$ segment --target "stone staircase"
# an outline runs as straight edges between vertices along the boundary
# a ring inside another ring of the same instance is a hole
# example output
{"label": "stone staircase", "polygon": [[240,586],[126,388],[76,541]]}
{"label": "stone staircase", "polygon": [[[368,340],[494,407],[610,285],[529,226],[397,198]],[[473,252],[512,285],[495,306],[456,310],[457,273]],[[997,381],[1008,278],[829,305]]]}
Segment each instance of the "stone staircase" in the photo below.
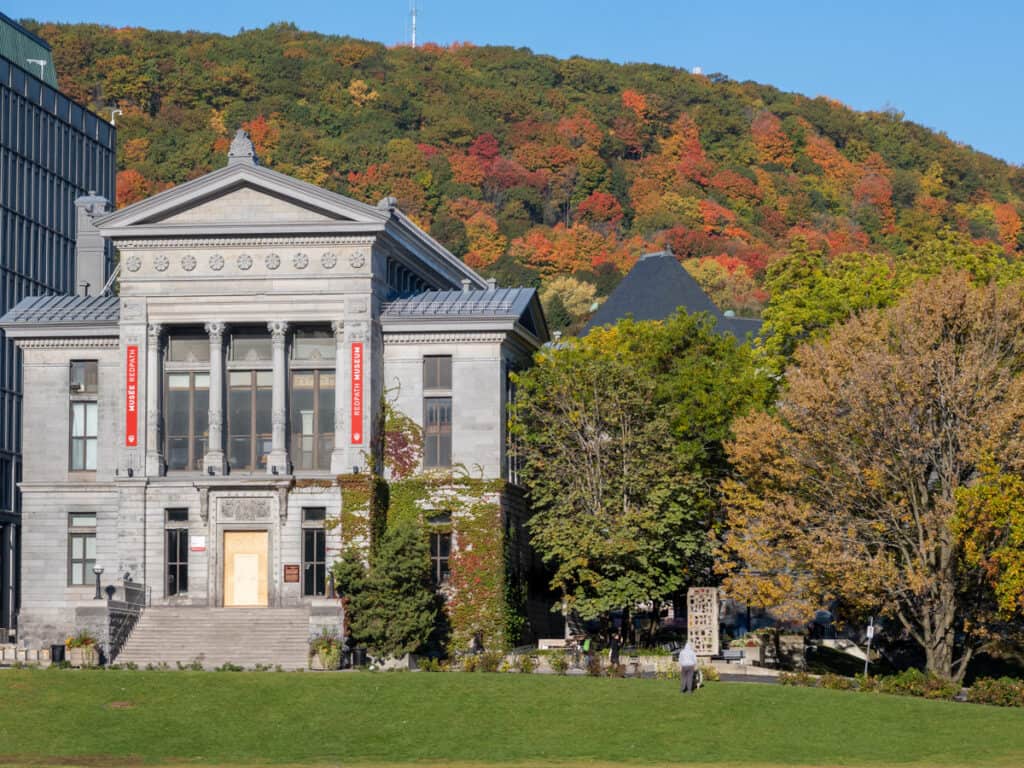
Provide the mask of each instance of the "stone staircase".
{"label": "stone staircase", "polygon": [[259,665],[281,666],[285,670],[305,669],[308,665],[309,608],[237,608],[153,607],[145,610],[114,664],[134,663],[139,666],[167,664],[174,670],[178,662],[189,664],[197,660],[208,670],[229,663],[247,668]]}

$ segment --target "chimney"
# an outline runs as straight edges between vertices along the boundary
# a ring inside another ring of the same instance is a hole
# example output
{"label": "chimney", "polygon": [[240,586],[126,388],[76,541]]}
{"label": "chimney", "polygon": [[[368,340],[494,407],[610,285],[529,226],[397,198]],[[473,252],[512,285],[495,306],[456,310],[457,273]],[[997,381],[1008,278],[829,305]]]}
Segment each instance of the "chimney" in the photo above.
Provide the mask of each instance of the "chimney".
{"label": "chimney", "polygon": [[75,199],[77,213],[75,280],[73,290],[80,295],[99,295],[106,281],[106,248],[104,239],[94,224],[94,220],[108,211],[109,201],[92,190],[88,195]]}
{"label": "chimney", "polygon": [[487,279],[488,289],[492,291],[497,289],[496,278],[491,277]]}
{"label": "chimney", "polygon": [[464,292],[468,292],[472,290],[471,281],[467,278],[461,279],[462,291]]}

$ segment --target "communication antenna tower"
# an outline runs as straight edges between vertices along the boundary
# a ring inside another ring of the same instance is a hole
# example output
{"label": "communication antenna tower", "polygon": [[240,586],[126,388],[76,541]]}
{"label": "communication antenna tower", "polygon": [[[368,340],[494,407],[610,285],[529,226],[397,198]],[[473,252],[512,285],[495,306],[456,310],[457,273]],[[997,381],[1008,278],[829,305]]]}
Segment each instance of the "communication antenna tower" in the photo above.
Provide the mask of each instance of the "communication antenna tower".
{"label": "communication antenna tower", "polygon": [[411,32],[411,47],[415,49],[417,46],[417,0],[410,0]]}

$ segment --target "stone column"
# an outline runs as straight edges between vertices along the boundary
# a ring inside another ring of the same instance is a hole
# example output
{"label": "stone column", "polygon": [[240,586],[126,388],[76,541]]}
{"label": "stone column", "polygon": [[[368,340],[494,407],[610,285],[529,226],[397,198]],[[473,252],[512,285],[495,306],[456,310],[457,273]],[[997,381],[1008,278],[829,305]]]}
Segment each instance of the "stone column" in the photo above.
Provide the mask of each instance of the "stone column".
{"label": "stone column", "polygon": [[160,324],[152,323],[148,325],[147,344],[146,395],[146,476],[159,476],[164,474],[164,464],[162,452],[162,441],[160,431],[160,403],[162,386],[161,353],[162,328]]}
{"label": "stone column", "polygon": [[285,321],[273,321],[267,324],[272,336],[273,362],[272,417],[272,447],[267,466],[268,473],[273,473],[275,468],[278,474],[289,474],[290,468],[288,459],[286,425],[286,341],[288,325]]}
{"label": "stone column", "polygon": [[226,470],[226,456],[224,448],[224,366],[223,339],[226,326],[223,322],[214,321],[206,324],[205,329],[209,336],[209,382],[208,445],[203,465],[205,473],[223,475]]}
{"label": "stone column", "polygon": [[331,325],[335,340],[336,352],[335,390],[334,437],[334,444],[331,460],[331,471],[334,475],[351,473],[351,466],[345,467],[347,459],[345,448],[347,442],[345,432],[346,423],[345,410],[347,401],[346,396],[347,369],[345,335],[345,322],[340,321],[333,321]]}

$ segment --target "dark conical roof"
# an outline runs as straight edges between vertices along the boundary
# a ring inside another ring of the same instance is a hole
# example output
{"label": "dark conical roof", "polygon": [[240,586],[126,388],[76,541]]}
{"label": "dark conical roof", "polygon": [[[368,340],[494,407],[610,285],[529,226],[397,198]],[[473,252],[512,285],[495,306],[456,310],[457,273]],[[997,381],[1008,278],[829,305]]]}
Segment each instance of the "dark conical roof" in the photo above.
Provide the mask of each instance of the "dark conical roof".
{"label": "dark conical roof", "polygon": [[635,320],[663,320],[682,307],[688,313],[704,312],[716,319],[716,332],[732,334],[740,339],[746,338],[747,334],[758,335],[762,321],[755,319],[728,317],[714,304],[697,282],[683,267],[669,250],[643,256],[598,309],[582,332],[586,334],[592,328],[615,323],[629,315]]}

